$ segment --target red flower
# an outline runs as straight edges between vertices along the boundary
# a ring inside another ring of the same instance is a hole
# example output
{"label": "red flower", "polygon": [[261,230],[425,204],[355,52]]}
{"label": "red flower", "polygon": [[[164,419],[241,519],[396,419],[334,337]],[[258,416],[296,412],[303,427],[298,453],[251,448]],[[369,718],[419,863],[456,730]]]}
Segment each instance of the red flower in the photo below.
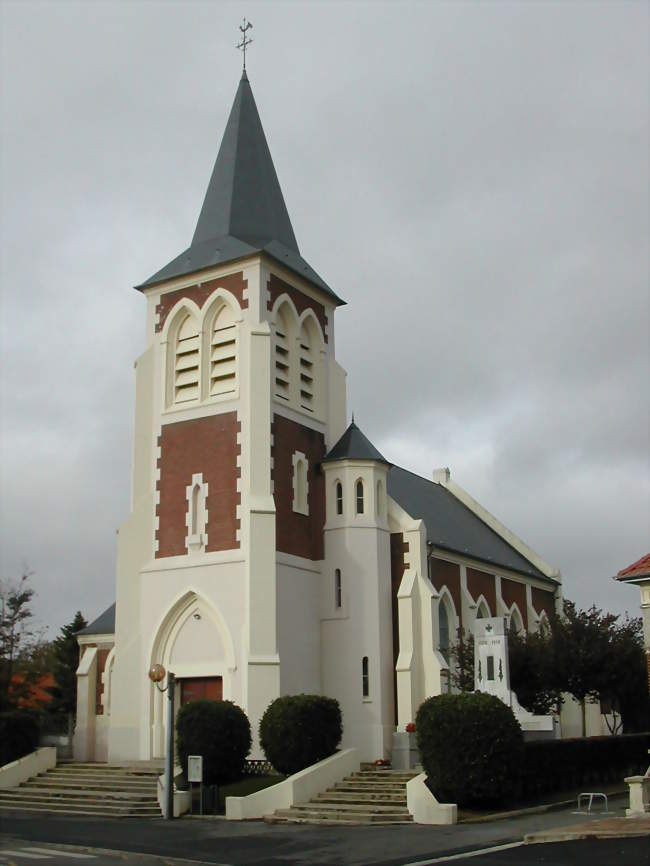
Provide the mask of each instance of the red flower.
{"label": "red flower", "polygon": [[416,728],[415,723],[411,722],[406,725],[406,732],[410,733],[415,732]]}

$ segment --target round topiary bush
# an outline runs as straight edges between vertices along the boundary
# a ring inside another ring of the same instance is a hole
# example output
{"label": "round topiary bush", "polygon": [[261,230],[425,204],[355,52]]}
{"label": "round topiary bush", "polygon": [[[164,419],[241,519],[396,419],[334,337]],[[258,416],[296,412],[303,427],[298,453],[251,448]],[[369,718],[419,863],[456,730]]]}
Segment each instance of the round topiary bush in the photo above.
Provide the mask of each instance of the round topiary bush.
{"label": "round topiary bush", "polygon": [[524,746],[522,731],[510,708],[496,697],[480,692],[431,697],[418,708],[416,719],[416,734],[423,767],[427,774],[430,787],[440,801],[456,803],[460,806],[498,804],[516,795],[520,785]]}
{"label": "round topiary bush", "polygon": [[316,695],[301,694],[276,698],[265,711],[259,726],[260,742],[268,760],[279,773],[290,775],[332,755],[336,750],[342,735],[342,717],[338,702],[334,699]]}
{"label": "round topiary bush", "polygon": [[240,707],[229,701],[198,700],[186,704],[179,709],[176,722],[178,755],[183,770],[187,773],[187,759],[189,755],[203,755],[204,782],[209,785],[220,784],[236,780],[242,776],[246,759],[251,747],[250,725],[247,717]]}

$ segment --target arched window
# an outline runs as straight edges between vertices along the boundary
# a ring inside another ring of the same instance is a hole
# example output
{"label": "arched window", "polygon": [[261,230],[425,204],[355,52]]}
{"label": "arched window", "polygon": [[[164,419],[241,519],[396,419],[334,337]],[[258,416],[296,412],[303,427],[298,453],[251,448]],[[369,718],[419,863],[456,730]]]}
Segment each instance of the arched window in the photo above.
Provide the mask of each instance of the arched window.
{"label": "arched window", "polygon": [[356,514],[364,514],[364,488],[362,480],[358,480],[356,484]]}
{"label": "arched window", "polygon": [[365,699],[369,697],[369,661],[367,656],[364,656],[362,660],[362,695]]}
{"label": "arched window", "polygon": [[516,604],[514,604],[510,612],[510,619],[509,626],[510,630],[517,634],[523,633],[525,631],[522,616]]}
{"label": "arched window", "polygon": [[219,310],[213,320],[210,330],[210,357],[209,396],[220,396],[235,393],[237,382],[237,336],[235,320],[232,309],[225,303]]}
{"label": "arched window", "polygon": [[482,599],[478,605],[476,617],[478,619],[485,618],[489,618],[491,614],[488,607],[486,602]]}
{"label": "arched window", "polygon": [[381,480],[378,480],[376,487],[376,501],[377,515],[381,517],[384,513],[384,495],[383,484]]}
{"label": "arched window", "polygon": [[286,306],[283,304],[276,314],[275,341],[275,395],[288,403],[291,398],[291,358],[290,353],[291,337]]}
{"label": "arched window", "polygon": [[292,459],[293,469],[293,511],[306,515],[309,515],[308,498],[308,462],[305,454],[301,452],[294,452]]}
{"label": "arched window", "polygon": [[450,626],[448,610],[444,599],[440,598],[438,606],[439,645],[439,650],[446,662],[449,664],[450,654]]}
{"label": "arched window", "polygon": [[174,403],[181,403],[199,399],[200,346],[198,326],[193,316],[187,314],[178,331],[175,343],[174,368]]}
{"label": "arched window", "polygon": [[335,607],[339,610],[342,606],[342,585],[341,570],[336,568],[335,573]]}
{"label": "arched window", "polygon": [[336,511],[337,515],[343,515],[343,487],[341,482],[336,482]]}
{"label": "arched window", "polygon": [[192,492],[190,523],[190,534],[193,536],[198,533],[200,498],[200,486],[198,483],[194,485]]}

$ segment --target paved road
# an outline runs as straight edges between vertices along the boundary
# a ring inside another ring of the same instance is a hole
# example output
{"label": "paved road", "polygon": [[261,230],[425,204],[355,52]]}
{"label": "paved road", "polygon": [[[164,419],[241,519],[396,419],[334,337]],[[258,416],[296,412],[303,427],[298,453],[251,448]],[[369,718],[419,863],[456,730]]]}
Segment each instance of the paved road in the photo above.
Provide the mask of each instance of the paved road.
{"label": "paved road", "polygon": [[[60,866],[122,866],[130,861],[136,866],[174,866],[174,862],[157,856],[151,857],[140,855],[109,854],[91,853],[80,850],[74,851],[65,850],[60,847],[46,844],[37,845],[27,844],[19,840],[6,840],[0,843],[0,866]],[[174,861],[180,865],[182,861]]]}
{"label": "paved road", "polygon": [[[554,827],[570,826],[583,819],[567,810],[481,824],[434,827],[418,825],[371,827],[332,827],[296,825],[267,825],[262,822],[228,822],[217,819],[186,819],[170,822],[159,819],[99,819],[4,813],[0,817],[0,851],[19,840],[26,846],[46,847],[50,844],[66,844],[141,853],[232,866],[403,866],[468,851],[522,840],[525,834]],[[522,847],[494,853],[489,857],[501,856],[508,864],[541,862],[552,865],[553,860],[520,860],[533,846]],[[606,861],[589,860],[589,866],[606,866]],[[636,856],[628,862],[633,866],[641,866],[642,861]],[[481,856],[467,860],[474,866],[478,866]],[[551,846],[543,845],[534,847],[549,852]],[[604,852],[611,840],[599,844]],[[629,861],[619,859],[615,863],[622,866]],[[491,865],[500,861],[485,859]],[[448,861],[456,866],[460,861]]]}

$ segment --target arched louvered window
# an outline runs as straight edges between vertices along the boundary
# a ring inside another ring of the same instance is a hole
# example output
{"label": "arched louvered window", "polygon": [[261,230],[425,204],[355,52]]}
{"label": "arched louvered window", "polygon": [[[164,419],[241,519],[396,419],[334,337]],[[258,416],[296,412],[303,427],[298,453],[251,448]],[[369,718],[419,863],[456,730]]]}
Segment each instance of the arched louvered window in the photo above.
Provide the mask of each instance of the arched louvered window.
{"label": "arched louvered window", "polygon": [[364,514],[364,488],[362,480],[358,480],[356,484],[356,514]]}
{"label": "arched louvered window", "polygon": [[290,373],[291,365],[290,349],[291,344],[288,318],[284,306],[278,311],[276,318],[275,339],[275,395],[288,403],[291,398],[291,377]]}
{"label": "arched louvered window", "polygon": [[343,487],[341,482],[336,482],[336,511],[337,515],[343,515]]}
{"label": "arched louvered window", "polygon": [[174,369],[174,403],[182,403],[199,399],[200,344],[198,326],[193,316],[187,314],[178,331],[175,344]]}
{"label": "arched louvered window", "polygon": [[217,313],[212,322],[210,333],[210,360],[209,383],[209,397],[231,394],[236,391],[237,383],[237,330],[234,316],[230,307],[225,303]]}
{"label": "arched louvered window", "polygon": [[299,401],[300,407],[310,412],[314,412],[314,358],[312,340],[308,329],[304,324],[301,329],[299,346],[300,350],[300,366]]}

